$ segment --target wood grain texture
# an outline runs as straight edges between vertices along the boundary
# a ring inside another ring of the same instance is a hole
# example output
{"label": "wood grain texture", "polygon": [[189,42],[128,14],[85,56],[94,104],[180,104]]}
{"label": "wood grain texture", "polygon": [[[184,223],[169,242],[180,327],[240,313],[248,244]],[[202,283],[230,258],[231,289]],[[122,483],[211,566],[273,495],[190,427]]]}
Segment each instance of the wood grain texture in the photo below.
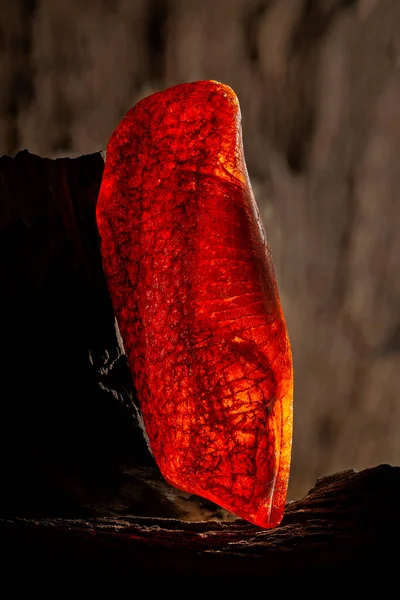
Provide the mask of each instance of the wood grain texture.
{"label": "wood grain texture", "polygon": [[33,519],[16,518],[0,520],[0,547],[6,557],[2,565],[9,573],[13,571],[29,572],[43,564],[50,578],[88,577],[110,575],[118,584],[152,580],[153,585],[167,581],[169,577],[195,577],[196,585],[203,586],[220,579],[228,589],[240,579],[249,583],[254,578],[264,580],[266,586],[279,585],[294,593],[296,584],[306,583],[310,588],[324,581],[332,589],[346,582],[346,589],[371,590],[377,583],[382,591],[397,577],[392,569],[398,555],[394,550],[400,530],[400,521],[397,507],[400,490],[400,468],[381,465],[360,472],[346,471],[321,478],[303,499],[288,504],[282,524],[277,529],[263,530],[239,519],[234,521],[185,522],[174,519],[144,518],[126,516],[122,518],[68,519],[51,518]]}

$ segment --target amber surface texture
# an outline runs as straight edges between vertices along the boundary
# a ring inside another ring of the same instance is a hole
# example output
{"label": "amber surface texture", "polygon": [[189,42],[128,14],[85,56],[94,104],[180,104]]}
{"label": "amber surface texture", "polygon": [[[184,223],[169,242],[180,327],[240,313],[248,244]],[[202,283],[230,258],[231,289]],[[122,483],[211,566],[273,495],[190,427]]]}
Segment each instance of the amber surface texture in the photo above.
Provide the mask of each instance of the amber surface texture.
{"label": "amber surface texture", "polygon": [[128,112],[112,135],[107,148],[106,163],[97,208],[103,265],[116,316],[136,387],[149,445],[162,474],[172,486],[208,499],[252,523],[267,528],[280,524],[285,504],[291,457],[293,373],[290,345],[278,293],[270,252],[247,172],[243,150],[239,101],[230,87],[215,81],[199,81],[178,85],[145,98]]}

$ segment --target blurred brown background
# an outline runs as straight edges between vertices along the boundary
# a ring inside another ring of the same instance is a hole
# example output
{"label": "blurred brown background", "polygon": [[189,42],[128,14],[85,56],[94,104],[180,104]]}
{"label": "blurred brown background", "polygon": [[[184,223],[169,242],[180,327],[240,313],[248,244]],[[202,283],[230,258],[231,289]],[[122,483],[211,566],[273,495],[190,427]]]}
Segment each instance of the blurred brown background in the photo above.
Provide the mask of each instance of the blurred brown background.
{"label": "blurred brown background", "polygon": [[295,368],[295,422],[290,498],[303,494],[319,475],[347,468],[363,468],[383,462],[400,465],[400,406],[399,397],[400,345],[400,203],[400,0],[84,0],[0,0],[0,154],[12,154],[24,148],[43,156],[73,156],[105,149],[109,136],[125,112],[141,97],[174,84],[199,79],[217,79],[232,86],[238,95],[242,110],[245,147],[249,172],[269,238],[293,349]]}

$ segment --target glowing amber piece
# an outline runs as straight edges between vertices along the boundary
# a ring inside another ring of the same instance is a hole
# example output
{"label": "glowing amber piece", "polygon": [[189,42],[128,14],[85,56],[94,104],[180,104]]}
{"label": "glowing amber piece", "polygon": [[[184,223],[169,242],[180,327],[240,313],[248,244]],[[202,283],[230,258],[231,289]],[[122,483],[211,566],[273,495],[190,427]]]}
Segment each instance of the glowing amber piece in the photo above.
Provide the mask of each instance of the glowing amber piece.
{"label": "glowing amber piece", "polygon": [[239,103],[231,88],[212,80],[179,85],[145,98],[127,113],[112,135],[107,148],[105,169],[97,209],[103,264],[113,304],[134,379],[150,446],[164,479],[181,490],[205,497],[251,522],[266,528],[278,525],[283,515],[289,474],[292,431],[292,364],[290,346],[277,290],[271,257],[246,169],[242,145]]}

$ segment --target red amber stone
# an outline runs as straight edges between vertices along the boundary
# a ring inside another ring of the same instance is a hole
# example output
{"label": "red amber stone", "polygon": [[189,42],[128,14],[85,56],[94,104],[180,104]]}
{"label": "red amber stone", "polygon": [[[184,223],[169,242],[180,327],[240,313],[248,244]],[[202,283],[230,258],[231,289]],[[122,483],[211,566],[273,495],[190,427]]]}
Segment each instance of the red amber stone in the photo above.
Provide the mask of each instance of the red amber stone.
{"label": "red amber stone", "polygon": [[118,323],[133,375],[151,451],[165,479],[179,489],[207,498],[250,522],[268,528],[279,524],[283,515],[289,475],[292,432],[292,361],[289,341],[277,289],[270,252],[247,172],[243,151],[239,102],[231,88],[213,80],[181,84],[143,99],[126,114],[109,141],[97,212],[103,265]]}

